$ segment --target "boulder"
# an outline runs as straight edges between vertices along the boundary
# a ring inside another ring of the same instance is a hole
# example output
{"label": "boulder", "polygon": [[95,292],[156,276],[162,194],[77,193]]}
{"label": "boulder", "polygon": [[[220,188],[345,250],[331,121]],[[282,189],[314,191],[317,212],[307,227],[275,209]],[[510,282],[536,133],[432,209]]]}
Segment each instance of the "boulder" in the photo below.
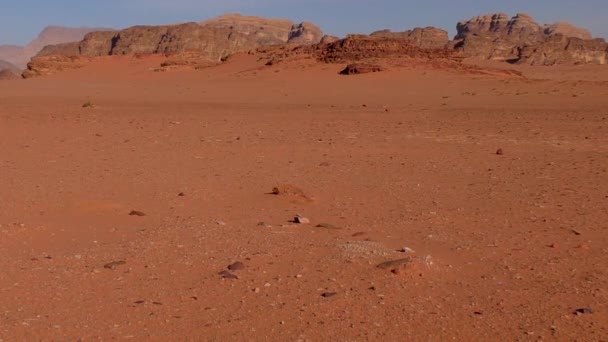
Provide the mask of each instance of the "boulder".
{"label": "boulder", "polygon": [[296,25],[292,25],[288,37],[288,43],[291,43],[300,45],[315,44],[320,42],[324,36],[323,37],[323,33],[319,27],[309,22],[303,22]]}
{"label": "boulder", "polygon": [[380,66],[372,64],[362,63],[354,63],[346,66],[346,68],[340,72],[340,74],[345,75],[351,75],[362,74],[366,73],[379,72],[383,70]]}

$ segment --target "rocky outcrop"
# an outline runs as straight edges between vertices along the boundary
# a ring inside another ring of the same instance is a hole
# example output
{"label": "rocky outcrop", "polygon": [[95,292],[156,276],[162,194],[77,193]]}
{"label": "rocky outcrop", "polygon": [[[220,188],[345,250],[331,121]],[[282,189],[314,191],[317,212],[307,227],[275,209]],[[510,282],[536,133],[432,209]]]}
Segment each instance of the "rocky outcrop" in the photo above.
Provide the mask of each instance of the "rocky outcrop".
{"label": "rocky outcrop", "polygon": [[565,22],[556,22],[558,23],[548,24],[543,26],[543,33],[548,36],[558,35],[562,35],[568,37],[577,38],[585,40],[589,40],[593,39],[592,34],[588,30],[581,28],[575,26],[569,23]]}
{"label": "rocky outcrop", "polygon": [[543,65],[589,63],[600,64],[606,64],[608,46],[602,39],[591,39],[591,34],[587,30],[579,28],[567,23],[550,24],[541,26],[529,15],[520,13],[511,18],[506,14],[500,13],[475,17],[470,20],[458,23],[454,47],[468,57],[495,60],[502,60],[516,63],[539,64]]}
{"label": "rocky outcrop", "polygon": [[352,75],[368,73],[379,72],[383,70],[380,66],[372,64],[362,63],[354,63],[346,66],[346,68],[341,71],[340,74],[345,75]]}
{"label": "rocky outcrop", "polygon": [[377,58],[422,58],[426,59],[457,58],[457,53],[444,47],[440,48],[420,48],[415,41],[408,40],[400,38],[391,38],[374,36],[358,35],[350,35],[344,39],[330,43],[317,45],[314,52],[320,61],[331,63],[354,62]]}
{"label": "rocky outcrop", "polygon": [[300,45],[312,44],[320,42],[324,36],[320,28],[312,23],[308,22],[303,22],[296,25],[292,25],[288,37],[288,43]]}
{"label": "rocky outcrop", "polygon": [[341,39],[335,36],[329,35],[324,35],[321,40],[320,43],[323,44],[331,43],[337,41]]}
{"label": "rocky outcrop", "polygon": [[284,19],[272,19],[253,16],[246,16],[238,14],[229,14],[198,23],[202,26],[217,29],[224,29],[240,33],[248,36],[252,36],[261,45],[272,45],[284,43],[288,41],[291,29],[294,24],[292,21]]}
{"label": "rocky outcrop", "polygon": [[436,49],[445,47],[449,40],[447,31],[433,27],[427,27],[423,28],[416,28],[412,30],[401,32],[393,32],[389,30],[376,31],[369,36],[380,38],[403,39],[413,42],[417,46],[424,49]]}
{"label": "rocky outcrop", "polygon": [[598,39],[586,40],[578,38],[567,37],[562,35],[555,35],[548,38],[541,43],[537,44],[524,46],[520,48],[518,58],[516,62],[521,64],[540,65],[571,64],[608,64],[608,44],[602,39]]}
{"label": "rocky outcrop", "polygon": [[25,78],[29,78],[47,75],[52,75],[64,71],[78,69],[84,66],[85,58],[77,56],[60,56],[55,55],[51,56],[46,56],[34,57],[30,63],[28,63],[27,70],[23,72],[22,77]]}
{"label": "rocky outcrop", "polygon": [[23,69],[33,56],[40,52],[45,46],[77,41],[81,40],[88,33],[94,31],[107,31],[112,29],[102,28],[73,28],[57,26],[49,26],[42,31],[37,38],[24,47],[16,46],[0,46],[0,59],[5,60],[15,65],[21,69]]}
{"label": "rocky outcrop", "polygon": [[[93,32],[86,35],[82,41],[45,47],[37,56],[75,56],[94,57],[115,55],[162,54],[174,56],[166,62],[173,65],[207,65],[219,62],[228,56],[237,52],[252,50],[259,47],[290,43],[301,45],[318,43],[323,36],[321,30],[312,23],[305,22],[296,24],[289,20],[260,18],[233,14],[220,17],[199,23],[190,23],[160,26],[136,26],[115,32]],[[31,62],[35,64],[39,62],[48,63],[48,59],[38,59]],[[174,55],[185,54],[183,58]],[[197,62],[193,56],[197,56]]]}

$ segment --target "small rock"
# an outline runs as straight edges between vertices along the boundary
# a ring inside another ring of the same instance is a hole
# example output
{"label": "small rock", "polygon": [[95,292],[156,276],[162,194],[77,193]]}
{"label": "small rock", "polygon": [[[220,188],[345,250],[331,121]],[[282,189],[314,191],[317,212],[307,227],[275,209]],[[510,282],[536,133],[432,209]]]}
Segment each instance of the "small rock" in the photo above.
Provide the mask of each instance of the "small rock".
{"label": "small rock", "polygon": [[337,295],[337,293],[335,292],[325,292],[327,293],[323,293],[321,296],[325,298],[329,298]]}
{"label": "small rock", "polygon": [[304,277],[300,274],[298,274],[297,273],[296,278],[299,278],[297,279]]}
{"label": "small rock", "polygon": [[126,263],[126,261],[122,260],[118,260],[120,261],[116,261],[105,264],[104,267],[105,269],[109,269],[114,270],[119,266],[125,265]]}
{"label": "small rock", "polygon": [[500,148],[496,151],[496,155],[503,155],[504,153],[503,149],[501,148]]}
{"label": "small rock", "polygon": [[217,224],[221,226],[226,226],[226,223],[223,221],[216,221],[216,225]]}
{"label": "small rock", "polygon": [[273,226],[265,222],[259,222],[257,225],[257,226],[266,228],[270,228]]}
{"label": "small rock", "polygon": [[592,314],[593,312],[594,311],[590,308],[579,308],[574,311],[574,314],[577,315]]}
{"label": "small rock", "polygon": [[223,279],[235,279],[233,280],[240,279],[236,275],[224,270],[224,271],[219,272],[219,274],[222,278]]}
{"label": "small rock", "polygon": [[147,215],[143,212],[135,210],[133,210],[128,214],[131,216],[137,216],[142,217]]}
{"label": "small rock", "polygon": [[256,288],[254,289],[253,290],[254,293],[258,293],[262,290],[260,288]]}
{"label": "small rock", "polygon": [[236,262],[226,267],[229,269],[227,270],[233,271],[242,270],[246,268],[244,264],[241,262]]}
{"label": "small rock", "polygon": [[187,195],[183,192],[181,192],[177,195],[180,197],[183,197]]}
{"label": "small rock", "polygon": [[406,253],[414,253],[416,252],[412,249],[408,247],[403,247],[403,248],[399,250],[399,252]]}
{"label": "small rock", "polygon": [[559,248],[559,244],[555,243],[553,243],[549,245],[547,246],[554,249]]}
{"label": "small rock", "polygon": [[310,222],[311,221],[307,218],[300,215],[296,215],[293,221],[294,223],[301,224],[309,224]]}

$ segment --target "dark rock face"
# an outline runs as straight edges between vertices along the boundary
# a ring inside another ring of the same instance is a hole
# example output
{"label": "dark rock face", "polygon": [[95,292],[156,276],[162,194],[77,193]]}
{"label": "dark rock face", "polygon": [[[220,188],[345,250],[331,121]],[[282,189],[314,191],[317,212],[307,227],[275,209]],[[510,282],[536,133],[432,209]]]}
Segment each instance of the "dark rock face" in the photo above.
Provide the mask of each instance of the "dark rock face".
{"label": "dark rock face", "polygon": [[291,43],[301,45],[311,44],[320,42],[324,36],[323,33],[319,27],[309,22],[304,22],[296,25],[292,25],[288,37],[288,43]]}
{"label": "dark rock face", "polygon": [[455,57],[455,53],[447,48],[431,49],[425,49],[418,46],[415,41],[399,38],[387,38],[374,36],[356,35],[351,35],[346,38],[330,43],[317,45],[315,53],[321,61],[330,63],[359,61],[372,58],[448,58]]}
{"label": "dark rock face", "polygon": [[603,39],[591,39],[591,35],[588,31],[566,23],[558,23],[541,26],[529,15],[520,13],[511,18],[506,14],[500,13],[475,17],[470,20],[458,23],[455,48],[460,51],[467,57],[495,60],[503,60],[518,63],[547,65],[560,64],[576,64],[581,63],[606,64],[608,46]]}
{"label": "dark rock face", "polygon": [[363,63],[354,63],[346,66],[346,68],[340,72],[340,74],[345,75],[352,75],[368,73],[377,72],[383,71],[381,67],[376,65]]}
{"label": "dark rock face", "polygon": [[397,39],[403,39],[412,42],[417,46],[424,49],[437,49],[445,47],[449,40],[447,31],[432,27],[427,27],[423,28],[415,28],[415,29],[402,32],[392,32],[389,30],[384,30],[375,32],[370,35],[371,37]]}

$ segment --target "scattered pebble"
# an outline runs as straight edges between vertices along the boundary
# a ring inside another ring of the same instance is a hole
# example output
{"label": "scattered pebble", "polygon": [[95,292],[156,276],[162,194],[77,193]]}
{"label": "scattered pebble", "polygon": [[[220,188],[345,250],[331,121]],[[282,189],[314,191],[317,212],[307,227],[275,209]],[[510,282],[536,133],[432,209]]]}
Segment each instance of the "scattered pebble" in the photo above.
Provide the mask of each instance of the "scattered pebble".
{"label": "scattered pebble", "polygon": [[105,269],[109,269],[114,270],[119,266],[125,265],[126,263],[126,261],[122,260],[118,260],[120,261],[116,261],[105,264],[104,267]]}
{"label": "scattered pebble", "polygon": [[220,272],[219,271],[219,275],[223,278],[221,279],[239,279],[238,276],[237,276],[234,274],[225,270]]}
{"label": "scattered pebble", "polygon": [[309,224],[310,222],[311,221],[307,218],[300,215],[296,215],[293,221],[294,223],[301,224]]}
{"label": "scattered pebble", "polygon": [[226,267],[231,271],[243,270],[246,268],[244,264],[241,262],[236,262]]}
{"label": "scattered pebble", "polygon": [[137,216],[142,217],[147,215],[144,212],[135,210],[133,210],[128,214],[131,216]]}
{"label": "scattered pebble", "polygon": [[590,308],[579,308],[574,311],[574,314],[577,315],[592,314],[593,312],[594,311]]}

